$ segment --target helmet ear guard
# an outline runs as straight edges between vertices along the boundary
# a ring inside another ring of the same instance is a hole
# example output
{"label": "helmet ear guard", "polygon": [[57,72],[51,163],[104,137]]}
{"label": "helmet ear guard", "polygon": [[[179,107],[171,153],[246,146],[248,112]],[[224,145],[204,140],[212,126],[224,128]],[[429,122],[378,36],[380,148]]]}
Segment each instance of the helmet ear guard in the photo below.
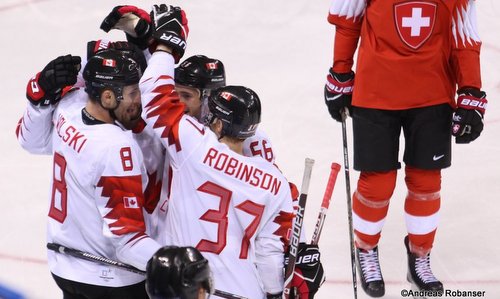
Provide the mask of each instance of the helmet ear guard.
{"label": "helmet ear guard", "polygon": [[213,116],[208,107],[209,96],[207,96],[201,98],[201,104],[200,121],[206,125],[209,126],[212,121]]}

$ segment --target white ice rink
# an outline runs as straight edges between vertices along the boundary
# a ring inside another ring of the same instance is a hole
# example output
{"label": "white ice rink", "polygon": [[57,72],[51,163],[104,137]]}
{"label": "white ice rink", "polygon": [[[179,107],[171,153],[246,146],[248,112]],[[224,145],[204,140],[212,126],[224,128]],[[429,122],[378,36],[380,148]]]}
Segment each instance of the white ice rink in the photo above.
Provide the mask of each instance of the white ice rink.
{"label": "white ice rink", "polygon": [[[225,65],[229,84],[247,85],[258,93],[263,103],[263,121],[261,125],[272,139],[279,167],[291,181],[300,184],[305,156],[316,159],[306,212],[307,235],[311,236],[332,160],[342,164],[341,126],[331,119],[323,102],[323,84],[332,59],[332,45],[334,28],[326,21],[330,0],[187,0],[170,2],[183,7],[188,14],[190,29],[186,58],[197,53],[221,59]],[[9,285],[33,299],[52,299],[62,297],[50,275],[46,263],[45,228],[51,171],[51,157],[30,155],[19,147],[14,134],[15,127],[25,108],[25,86],[28,79],[54,57],[65,54],[84,54],[87,41],[100,38],[125,39],[119,32],[106,34],[99,29],[100,22],[115,5],[132,4],[149,9],[154,2],[146,1],[121,2],[108,0],[0,0],[0,89],[1,99],[0,142],[0,173],[4,174],[0,182],[0,284]],[[468,290],[485,291],[485,298],[500,299],[500,215],[500,12],[500,0],[477,0],[480,35],[483,41],[482,60],[483,87],[490,102],[486,115],[484,132],[478,140],[468,145],[454,145],[453,166],[443,172],[441,220],[432,256],[433,271],[449,290]],[[336,186],[320,244],[327,280],[315,298],[353,298],[347,217],[345,181],[341,171]],[[383,274],[386,281],[386,298],[402,298],[401,291],[410,287],[406,282],[406,256],[403,241],[405,226],[403,217],[404,181],[400,170],[397,188],[393,198],[379,248]],[[351,169],[351,189],[356,189],[357,173]],[[368,298],[359,287],[358,298]],[[349,121],[348,134],[352,136]]]}

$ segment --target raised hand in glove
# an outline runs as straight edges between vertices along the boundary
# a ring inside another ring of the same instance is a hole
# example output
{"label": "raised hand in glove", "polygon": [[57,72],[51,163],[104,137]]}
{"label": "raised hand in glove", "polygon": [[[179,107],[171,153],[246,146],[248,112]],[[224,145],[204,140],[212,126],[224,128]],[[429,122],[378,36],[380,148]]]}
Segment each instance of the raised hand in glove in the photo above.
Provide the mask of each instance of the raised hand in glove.
{"label": "raised hand in glove", "polygon": [[185,13],[180,7],[176,7],[163,4],[159,6],[155,4],[152,11],[153,29],[153,38],[157,43],[165,45],[171,49],[172,49],[174,58],[176,63],[181,59],[184,54],[186,47],[186,41],[189,32],[188,23]]}
{"label": "raised hand in glove", "polygon": [[58,57],[46,65],[44,69],[28,82],[26,95],[28,100],[34,105],[46,106],[56,104],[60,99],[62,94],[62,90],[64,87],[74,85],[77,80],[78,73],[81,67],[81,58],[78,56],[73,56],[68,54],[68,55]]}
{"label": "raised hand in glove", "polygon": [[143,50],[148,48],[152,32],[151,19],[149,13],[135,6],[126,5],[124,6],[116,6],[105,18],[101,24],[100,28],[106,32],[108,32],[112,29],[118,29],[125,32],[127,40],[128,41],[136,45]]}
{"label": "raised hand in glove", "polygon": [[344,73],[336,73],[330,68],[324,90],[324,98],[330,114],[333,119],[340,122],[342,121],[342,114],[345,108],[349,109],[349,113],[351,113],[352,105],[351,107],[352,94],[354,82],[354,72]]}
{"label": "raised hand in glove", "polygon": [[457,108],[453,116],[452,127],[452,135],[456,137],[455,139],[456,143],[469,143],[479,137],[484,127],[483,119],[487,105],[486,93],[476,88],[464,88],[458,91]]}
{"label": "raised hand in glove", "polygon": [[[322,284],[325,280],[324,270],[320,260],[320,254],[318,246],[310,244],[300,243],[299,245],[295,268],[292,280],[292,292],[290,298],[312,299]],[[286,256],[285,261],[285,269],[287,264],[288,259]],[[294,297],[296,293],[299,297]]]}

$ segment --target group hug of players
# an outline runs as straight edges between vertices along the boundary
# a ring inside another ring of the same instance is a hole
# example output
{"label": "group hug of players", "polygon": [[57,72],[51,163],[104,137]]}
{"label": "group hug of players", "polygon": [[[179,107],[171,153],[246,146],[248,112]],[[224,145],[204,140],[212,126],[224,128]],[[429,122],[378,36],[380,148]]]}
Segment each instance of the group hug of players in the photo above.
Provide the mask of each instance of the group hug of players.
{"label": "group hug of players", "polygon": [[[20,145],[31,153],[53,155],[52,184],[49,205],[47,235],[49,248],[70,248],[111,260],[116,260],[147,272],[146,276],[120,268],[75,257],[60,250],[48,250],[49,269],[65,299],[120,298],[204,298],[208,295],[230,298],[313,298],[324,279],[318,246],[307,244],[303,235],[291,284],[293,292],[284,294],[284,272],[297,192],[274,164],[274,153],[269,139],[259,126],[262,107],[258,95],[248,87],[236,85],[227,86],[223,62],[203,55],[196,55],[181,61],[186,48],[189,30],[186,15],[181,8],[162,4],[154,6],[150,13],[133,6],[116,6],[100,25],[105,32],[115,28],[125,32],[127,41],[92,41],[87,44],[87,58],[70,55],[57,57],[28,82],[27,95],[29,103],[16,131]],[[346,114],[352,116],[354,143],[354,169],[361,171],[352,206],[356,262],[363,290],[373,298],[385,295],[385,286],[379,262],[378,244],[396,182],[399,159],[399,135],[404,132],[405,183],[408,189],[404,211],[408,234],[404,239],[408,260],[408,282],[432,295],[443,292],[443,286],[430,269],[430,254],[438,225],[441,196],[441,169],[451,166],[451,140],[454,135],[457,143],[470,143],[481,135],[487,103],[486,95],[481,89],[479,54],[481,43],[477,30],[474,0],[431,1],[332,0],[327,20],[336,26],[333,66],[328,73],[324,99],[332,118],[344,123]],[[358,54],[355,74],[353,70],[356,50]]]}

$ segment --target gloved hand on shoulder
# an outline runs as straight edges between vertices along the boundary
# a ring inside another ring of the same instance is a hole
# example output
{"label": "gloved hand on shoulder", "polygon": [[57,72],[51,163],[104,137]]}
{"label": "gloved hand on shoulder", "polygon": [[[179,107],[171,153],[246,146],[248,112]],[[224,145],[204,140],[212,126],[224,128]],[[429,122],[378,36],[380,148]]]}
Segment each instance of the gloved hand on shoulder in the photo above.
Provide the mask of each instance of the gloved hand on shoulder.
{"label": "gloved hand on shoulder", "polygon": [[38,106],[46,106],[56,104],[60,99],[62,95],[62,91],[64,87],[71,86],[75,84],[77,80],[78,73],[81,67],[81,58],[77,56],[68,55],[60,56],[48,63],[41,72],[40,72],[28,82],[26,95],[31,104]]}

